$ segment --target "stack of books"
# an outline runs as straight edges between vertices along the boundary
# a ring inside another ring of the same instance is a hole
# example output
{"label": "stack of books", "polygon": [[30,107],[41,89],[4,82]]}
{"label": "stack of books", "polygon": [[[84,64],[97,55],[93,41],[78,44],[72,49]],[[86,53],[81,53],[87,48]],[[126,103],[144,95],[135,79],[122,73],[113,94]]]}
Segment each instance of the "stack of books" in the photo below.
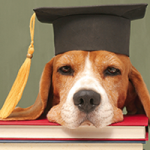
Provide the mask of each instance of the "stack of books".
{"label": "stack of books", "polygon": [[70,129],[63,127],[58,124],[54,123],[50,123],[47,119],[43,119],[31,121],[0,121],[0,150],[40,150],[143,150],[143,145],[148,139],[148,118],[144,115],[134,115],[132,116],[124,116],[124,121],[117,123],[111,125],[103,128],[96,128],[91,126],[89,127],[80,127],[77,129]]}

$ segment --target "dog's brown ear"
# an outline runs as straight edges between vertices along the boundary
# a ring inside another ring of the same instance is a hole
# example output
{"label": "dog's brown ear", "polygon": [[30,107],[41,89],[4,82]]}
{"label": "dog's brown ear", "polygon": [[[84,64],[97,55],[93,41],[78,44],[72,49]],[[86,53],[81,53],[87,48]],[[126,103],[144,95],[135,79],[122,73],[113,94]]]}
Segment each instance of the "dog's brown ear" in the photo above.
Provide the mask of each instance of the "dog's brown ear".
{"label": "dog's brown ear", "polygon": [[[131,99],[127,101],[131,101],[130,102],[127,108],[128,109],[131,111],[135,111],[133,110],[131,109],[137,109],[135,113],[140,113],[140,111],[142,112],[142,108],[144,108],[144,110],[143,110],[146,114],[149,119],[150,122],[150,96],[147,88],[141,75],[136,69],[136,68],[132,66],[131,68],[131,72],[129,74],[129,78],[130,82],[129,84],[128,95],[127,99]],[[141,110],[137,110],[140,109],[141,109]],[[134,97],[134,101],[133,99]]]}
{"label": "dog's brown ear", "polygon": [[34,120],[41,116],[41,115],[44,111],[47,105],[47,102],[49,98],[49,94],[51,83],[51,79],[53,67],[53,61],[54,57],[49,63],[47,63],[43,71],[40,82],[39,93],[35,102],[33,105],[27,108],[21,108],[19,107],[14,110],[10,115],[9,117],[4,120]]}

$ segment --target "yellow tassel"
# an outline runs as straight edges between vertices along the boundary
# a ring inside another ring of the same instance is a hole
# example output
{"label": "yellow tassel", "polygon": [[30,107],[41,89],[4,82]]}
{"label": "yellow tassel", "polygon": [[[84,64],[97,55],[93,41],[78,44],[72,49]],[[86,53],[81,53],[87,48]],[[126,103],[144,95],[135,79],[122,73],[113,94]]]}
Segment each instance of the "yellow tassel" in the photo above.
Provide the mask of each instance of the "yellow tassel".
{"label": "yellow tassel", "polygon": [[29,47],[26,60],[25,60],[20,69],[17,76],[15,81],[9,93],[1,110],[0,111],[0,118],[4,119],[8,117],[12,112],[13,111],[20,100],[22,96],[23,92],[27,82],[30,70],[32,54],[34,53],[34,44],[33,46],[34,40],[33,42],[34,37],[34,33],[35,19],[35,13],[34,13],[31,18],[30,21],[30,31],[31,39],[31,43]]}

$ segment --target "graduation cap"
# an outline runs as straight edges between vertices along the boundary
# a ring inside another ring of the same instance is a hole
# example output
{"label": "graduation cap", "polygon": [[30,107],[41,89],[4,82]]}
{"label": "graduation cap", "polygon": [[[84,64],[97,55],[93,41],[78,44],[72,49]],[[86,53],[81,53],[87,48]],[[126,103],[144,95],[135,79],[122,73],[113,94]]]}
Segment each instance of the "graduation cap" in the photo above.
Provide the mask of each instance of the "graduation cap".
{"label": "graduation cap", "polygon": [[53,8],[55,7],[47,8],[38,8],[33,10],[36,12],[31,18],[30,24],[31,42],[28,52],[27,57],[24,63],[18,73],[17,77],[7,98],[0,112],[0,117],[3,119],[7,118],[11,113],[21,98],[24,88],[26,84],[29,73],[32,55],[34,51],[33,40],[34,34],[34,30],[35,14],[36,14],[38,20],[44,23],[49,23],[53,24],[54,32],[55,54],[56,55],[69,51],[74,50],[83,50],[87,51],[104,50],[110,51],[116,53],[123,54],[129,56],[129,49],[130,27],[130,23],[132,20],[139,19],[144,17],[147,4],[131,4],[127,5],[107,5],[99,6],[77,7],[73,7]]}
{"label": "graduation cap", "polygon": [[78,7],[56,8],[38,8],[34,10],[39,21],[45,23],[49,23],[53,24],[54,31],[55,55],[68,51],[73,50],[85,50],[89,51],[98,50],[105,50],[121,54],[129,55],[129,50],[130,28],[130,23],[132,20],[139,19],[144,17],[147,4],[133,4],[131,5],[108,5],[98,6]]}

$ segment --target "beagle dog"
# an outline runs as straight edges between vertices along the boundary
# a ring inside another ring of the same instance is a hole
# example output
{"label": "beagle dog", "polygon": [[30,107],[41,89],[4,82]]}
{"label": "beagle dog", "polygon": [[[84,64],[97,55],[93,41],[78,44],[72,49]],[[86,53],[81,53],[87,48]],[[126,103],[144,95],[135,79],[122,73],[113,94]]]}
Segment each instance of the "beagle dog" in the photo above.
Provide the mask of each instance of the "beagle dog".
{"label": "beagle dog", "polygon": [[150,121],[150,98],[149,93],[143,80],[140,74],[132,65],[128,56],[107,51],[103,50],[97,51],[79,51],[73,50],[56,56],[51,59],[46,65],[42,74],[39,86],[39,93],[37,98],[34,104],[27,108],[16,108],[13,112],[8,118],[10,120],[31,120],[38,118],[43,115],[46,115],[48,120],[52,122],[55,122],[72,129],[76,128],[82,125],[92,125],[96,127],[104,127],[113,123],[123,121],[123,114],[122,110],[125,106],[128,114],[146,114]]}

